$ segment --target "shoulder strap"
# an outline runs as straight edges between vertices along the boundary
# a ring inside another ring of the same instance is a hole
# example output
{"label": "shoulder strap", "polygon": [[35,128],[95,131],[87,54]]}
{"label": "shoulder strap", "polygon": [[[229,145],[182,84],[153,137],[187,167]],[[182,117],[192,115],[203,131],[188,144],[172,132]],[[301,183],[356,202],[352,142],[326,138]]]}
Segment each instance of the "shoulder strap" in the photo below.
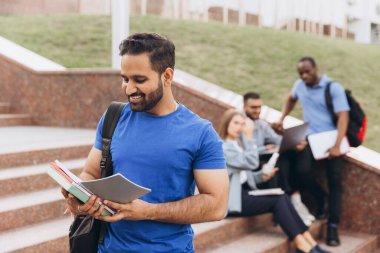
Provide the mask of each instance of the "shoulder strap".
{"label": "shoulder strap", "polygon": [[325,97],[326,105],[333,119],[334,123],[338,122],[337,121],[336,115],[335,115],[333,107],[332,99],[330,89],[332,88],[330,88],[333,82],[334,81],[329,81],[327,84],[325,91]]}
{"label": "shoulder strap", "polygon": [[112,158],[110,154],[110,148],[112,137],[120,116],[121,112],[125,105],[125,103],[116,102],[112,102],[108,108],[105,117],[103,124],[102,133],[102,158],[100,164],[102,178],[113,174],[112,167]]}
{"label": "shoulder strap", "polygon": [[[101,177],[111,176],[113,172],[112,162],[112,158],[110,152],[110,148],[112,137],[120,116],[121,112],[125,106],[125,103],[116,102],[112,102],[108,108],[105,117],[103,124],[102,133],[102,158],[100,163],[101,173]],[[101,221],[100,226],[98,242],[101,244],[104,242],[104,238],[106,229],[106,223]]]}

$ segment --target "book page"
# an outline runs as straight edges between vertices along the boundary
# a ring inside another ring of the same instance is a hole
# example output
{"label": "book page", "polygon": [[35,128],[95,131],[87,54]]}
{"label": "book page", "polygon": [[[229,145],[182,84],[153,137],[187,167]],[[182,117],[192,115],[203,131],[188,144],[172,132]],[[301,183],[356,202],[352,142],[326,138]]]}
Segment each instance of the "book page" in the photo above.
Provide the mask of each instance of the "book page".
{"label": "book page", "polygon": [[280,188],[272,188],[268,189],[261,189],[249,191],[249,195],[256,196],[274,195],[280,195],[284,194],[284,191]]}

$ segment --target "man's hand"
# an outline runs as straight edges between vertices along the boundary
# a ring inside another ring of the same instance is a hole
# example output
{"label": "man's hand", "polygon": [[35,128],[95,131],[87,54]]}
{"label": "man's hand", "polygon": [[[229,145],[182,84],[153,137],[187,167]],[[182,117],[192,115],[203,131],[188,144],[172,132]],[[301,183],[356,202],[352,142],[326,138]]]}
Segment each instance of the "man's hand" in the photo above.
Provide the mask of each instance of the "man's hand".
{"label": "man's hand", "polygon": [[341,156],[340,147],[336,146],[334,146],[328,150],[329,154],[329,157],[332,158],[338,157]]}
{"label": "man's hand", "polygon": [[83,204],[74,196],[65,190],[65,189],[61,188],[61,192],[65,198],[67,207],[71,214],[78,216],[79,215],[90,215],[96,217],[96,216],[101,214],[104,208],[103,206],[98,203],[100,203],[100,199],[94,195],[84,204]]}
{"label": "man's hand", "polygon": [[301,152],[299,151],[305,150],[303,149],[307,146],[308,142],[305,140],[302,141],[295,146],[295,150]]}
{"label": "man's hand", "polygon": [[102,216],[99,214],[95,217],[101,220],[108,222],[115,222],[123,219],[134,220],[146,220],[153,219],[154,213],[154,205],[139,199],[138,199],[126,204],[122,204],[106,200],[104,204],[114,209],[119,210],[117,213],[112,216]]}
{"label": "man's hand", "polygon": [[281,121],[277,121],[279,122],[272,123],[271,126],[272,128],[277,134],[282,135],[284,130],[283,126],[283,122]]}

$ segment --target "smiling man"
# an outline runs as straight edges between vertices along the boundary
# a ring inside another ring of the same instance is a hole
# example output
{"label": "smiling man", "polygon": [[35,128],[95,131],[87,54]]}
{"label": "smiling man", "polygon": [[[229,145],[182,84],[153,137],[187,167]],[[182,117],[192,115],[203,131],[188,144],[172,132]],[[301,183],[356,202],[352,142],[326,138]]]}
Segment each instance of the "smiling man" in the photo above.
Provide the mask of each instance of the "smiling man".
{"label": "smiling man", "polygon": [[[193,230],[189,224],[223,219],[226,213],[229,183],[222,148],[222,143],[209,121],[202,119],[174,99],[171,88],[175,61],[175,47],[171,41],[157,34],[151,33],[138,33],[130,36],[120,44],[122,88],[129,102],[122,111],[111,145],[114,173],[121,173],[138,184],[152,189],[152,192],[128,204],[121,204],[105,201],[107,205],[119,211],[113,216],[101,217],[104,206],[97,207],[98,199],[94,196],[86,203],[82,205],[72,196],[66,194],[69,209],[76,215],[88,214],[108,222],[104,243],[99,245],[99,252],[193,252]],[[90,153],[85,167],[80,177],[85,180],[100,178],[101,142],[101,132],[104,119],[104,114],[98,125],[95,144]],[[196,185],[200,194],[194,195]]]}

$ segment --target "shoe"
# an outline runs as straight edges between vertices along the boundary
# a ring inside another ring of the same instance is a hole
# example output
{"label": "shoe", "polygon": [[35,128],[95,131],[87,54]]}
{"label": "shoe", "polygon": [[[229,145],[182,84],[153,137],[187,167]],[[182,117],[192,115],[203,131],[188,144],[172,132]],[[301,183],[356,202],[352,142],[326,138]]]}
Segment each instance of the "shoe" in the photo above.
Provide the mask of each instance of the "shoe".
{"label": "shoe", "polygon": [[318,251],[316,252],[323,253],[330,253],[332,252],[323,249],[317,244],[315,247],[315,249]]}
{"label": "shoe", "polygon": [[[321,252],[317,250],[316,246],[312,248],[308,253],[324,253],[325,252]],[[305,252],[299,249],[296,249],[296,253],[306,253],[308,252]],[[330,253],[329,251],[328,253]]]}
{"label": "shoe", "polygon": [[298,214],[302,220],[305,224],[305,225],[309,227],[315,219],[315,217],[311,214],[310,213],[306,206],[301,202],[297,202],[299,203],[293,203],[293,205]]}
{"label": "shoe", "polygon": [[338,234],[338,229],[336,224],[328,224],[327,229],[327,233],[326,244],[330,246],[339,246],[340,244],[340,240]]}

